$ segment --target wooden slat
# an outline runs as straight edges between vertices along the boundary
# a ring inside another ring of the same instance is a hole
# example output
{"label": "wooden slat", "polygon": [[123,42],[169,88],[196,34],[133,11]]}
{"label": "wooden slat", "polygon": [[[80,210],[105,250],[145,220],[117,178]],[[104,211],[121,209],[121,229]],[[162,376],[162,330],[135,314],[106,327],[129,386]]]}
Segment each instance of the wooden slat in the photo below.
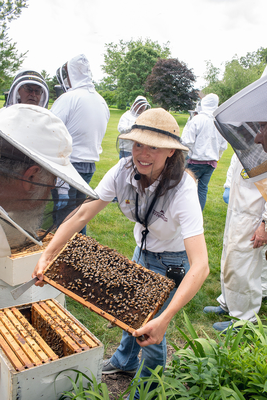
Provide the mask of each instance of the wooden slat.
{"label": "wooden slat", "polygon": [[34,365],[40,365],[41,363],[40,359],[39,358],[34,352],[25,339],[21,333],[16,327],[13,321],[13,317],[15,320],[15,318],[12,313],[10,320],[8,317],[5,312],[0,312],[0,316],[1,320],[17,342],[21,347]]}
{"label": "wooden slat", "polygon": [[[21,335],[26,341],[35,354],[39,360],[39,362],[36,361],[36,365],[40,365],[45,362],[51,360],[44,351],[40,347],[35,339],[34,334],[32,335],[26,328],[22,323],[21,318],[19,320],[17,317],[10,309],[4,309],[5,313],[10,320],[12,320],[12,322]],[[18,313],[21,315],[20,311]]]}
{"label": "wooden slat", "polygon": [[73,331],[91,348],[97,347],[98,345],[94,339],[86,333],[84,329],[77,324],[77,321],[74,322],[74,319],[70,316],[66,314],[66,310],[63,309],[58,307],[52,300],[47,300],[46,302],[53,311],[58,314],[61,319],[63,320],[69,317],[72,322],[70,326]]}
{"label": "wooden slat", "polygon": [[40,314],[44,320],[61,338],[68,347],[74,352],[78,353],[82,351],[82,349],[78,346],[76,342],[70,338],[58,324],[58,322],[52,319],[52,317],[46,312],[46,308],[48,308],[45,304],[44,302],[39,302],[39,304],[35,303],[33,304],[32,308],[34,308],[36,312]]}
{"label": "wooden slat", "polygon": [[55,360],[59,358],[43,339],[28,321],[19,311],[19,310],[14,307],[14,308],[11,309],[13,313],[36,341],[37,343],[46,355],[46,359],[44,356],[44,361],[46,361]]}
{"label": "wooden slat", "polygon": [[10,332],[3,323],[4,322],[0,321],[0,332],[3,337],[5,340],[9,345],[19,359],[22,364],[27,368],[30,368],[34,366],[34,365],[14,338]]}
{"label": "wooden slat", "polygon": [[[73,322],[65,313],[64,320],[61,319],[56,312],[52,309],[51,308],[48,301],[45,302],[41,302],[40,304],[51,317],[55,322],[56,324],[62,328],[64,332],[68,334],[77,344],[82,350],[89,350],[89,348],[79,336],[75,334],[76,333],[72,330],[72,326]],[[53,304],[52,302],[52,306],[54,306]]]}
{"label": "wooden slat", "polygon": [[0,332],[0,346],[3,351],[6,355],[13,366],[17,371],[21,371],[25,369],[25,367],[23,363],[21,363],[21,362],[10,347]]}

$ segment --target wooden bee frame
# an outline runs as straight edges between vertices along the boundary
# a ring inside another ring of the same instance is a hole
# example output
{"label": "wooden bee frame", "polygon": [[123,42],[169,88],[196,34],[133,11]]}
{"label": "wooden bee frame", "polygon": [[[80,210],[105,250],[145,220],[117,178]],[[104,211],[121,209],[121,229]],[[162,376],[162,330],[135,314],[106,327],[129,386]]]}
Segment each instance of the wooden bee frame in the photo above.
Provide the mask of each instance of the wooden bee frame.
{"label": "wooden bee frame", "polygon": [[55,300],[51,299],[16,307],[7,308],[0,310],[0,347],[5,354],[16,371],[21,371],[45,364],[63,357],[82,352],[98,347],[101,343],[77,320]]}
{"label": "wooden bee frame", "polygon": [[48,283],[83,305],[126,331],[130,333],[144,325],[155,315],[168,297],[175,285],[174,281],[134,263],[114,250],[100,244],[92,238],[76,233],[48,266],[44,273],[44,281]]}

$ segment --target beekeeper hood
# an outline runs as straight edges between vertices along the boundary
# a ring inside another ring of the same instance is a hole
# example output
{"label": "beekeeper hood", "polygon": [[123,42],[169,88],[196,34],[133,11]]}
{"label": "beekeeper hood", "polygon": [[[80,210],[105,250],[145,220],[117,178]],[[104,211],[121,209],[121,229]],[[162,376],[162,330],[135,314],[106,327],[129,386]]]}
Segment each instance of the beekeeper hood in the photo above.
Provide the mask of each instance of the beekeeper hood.
{"label": "beekeeper hood", "polygon": [[230,143],[243,166],[251,181],[256,181],[267,177],[267,156],[261,144],[255,143],[255,139],[262,123],[267,122],[267,74],[264,72],[262,77],[253,83],[249,85],[233,96],[220,106],[214,113],[216,126],[225,139]]}
{"label": "beekeeper hood", "polygon": [[88,60],[84,54],[79,54],[70,60],[57,70],[56,74],[58,81],[62,88],[65,92],[71,89],[74,89],[82,87],[87,87],[90,92],[95,92],[95,87],[92,81],[92,74]]}
{"label": "beekeeper hood", "polygon": [[[38,106],[22,104],[18,104],[0,110],[0,173],[5,190],[0,196],[0,225],[3,225],[3,220],[25,236],[36,243],[40,244],[40,240],[50,231],[55,228],[53,216],[55,210],[51,196],[51,190],[54,186],[53,175],[60,178],[88,196],[85,201],[91,201],[99,197],[82,178],[70,162],[69,157],[72,151],[72,140],[70,135],[62,121],[48,110]],[[37,178],[27,178],[25,171],[36,164],[52,174],[51,176],[42,174]],[[18,191],[7,191],[9,179],[30,183],[29,189],[20,190],[22,185],[18,185]],[[21,215],[26,212],[31,213],[26,215],[22,223]],[[46,231],[40,230],[41,226],[45,226]],[[83,201],[74,204],[78,207]],[[37,211],[39,219],[34,218]],[[51,207],[47,206],[48,202],[52,202]],[[27,225],[27,234],[24,233]]]}
{"label": "beekeeper hood", "polygon": [[0,138],[4,139],[21,152],[54,175],[60,178],[78,190],[95,199],[99,197],[96,194],[81,177],[80,175],[72,165],[69,158],[72,151],[72,139],[67,129],[62,121],[48,110],[37,106],[31,105],[19,104],[11,107],[0,109]]}
{"label": "beekeeper hood", "polygon": [[135,100],[130,109],[131,114],[137,117],[139,115],[143,112],[151,107],[147,100],[144,96],[137,96]]}
{"label": "beekeeper hood", "polygon": [[38,85],[42,92],[40,100],[38,105],[42,107],[46,107],[47,109],[49,98],[49,90],[47,85],[42,75],[37,72],[33,70],[25,69],[21,69],[18,73],[14,79],[9,92],[6,104],[6,107],[16,104],[21,103],[20,95],[18,90],[24,85]]}
{"label": "beekeeper hood", "polygon": [[201,109],[200,113],[204,113],[210,115],[212,115],[215,110],[217,109],[219,101],[219,97],[215,94],[211,93],[207,95],[201,100]]}

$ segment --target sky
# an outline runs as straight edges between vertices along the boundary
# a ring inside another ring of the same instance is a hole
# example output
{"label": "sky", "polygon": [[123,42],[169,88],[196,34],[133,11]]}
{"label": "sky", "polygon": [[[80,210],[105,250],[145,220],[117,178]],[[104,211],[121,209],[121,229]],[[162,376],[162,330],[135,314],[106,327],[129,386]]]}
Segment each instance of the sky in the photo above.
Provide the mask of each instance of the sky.
{"label": "sky", "polygon": [[12,21],[9,26],[9,36],[12,41],[17,43],[18,52],[28,52],[22,67],[33,69],[38,71],[45,70],[53,77],[56,72],[57,68],[73,57],[81,53],[85,54],[89,60],[94,80],[98,83],[104,76],[101,66],[104,62],[105,44],[114,42],[143,39],[149,38],[153,41],[157,41],[161,46],[168,42],[172,57],[184,61],[197,77],[195,88],[201,88],[205,85],[204,76],[206,69],[206,61],[211,61],[214,66],[222,69],[224,61],[230,61],[236,55],[240,57],[257,50],[261,47],[267,48],[267,26],[266,22],[267,8],[267,0],[132,0],[128,1],[122,0],[28,0],[28,9],[23,9],[22,13],[18,20]]}

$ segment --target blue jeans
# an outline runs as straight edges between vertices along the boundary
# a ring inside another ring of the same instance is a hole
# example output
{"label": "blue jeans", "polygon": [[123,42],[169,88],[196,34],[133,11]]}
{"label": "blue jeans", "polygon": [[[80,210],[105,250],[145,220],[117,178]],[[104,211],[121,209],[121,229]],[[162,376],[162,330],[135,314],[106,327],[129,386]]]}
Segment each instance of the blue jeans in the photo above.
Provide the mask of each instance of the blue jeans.
{"label": "blue jeans", "polygon": [[[86,198],[86,194],[83,193],[71,186],[68,192],[69,200],[69,207],[68,209],[69,213],[74,210],[77,206],[77,204],[80,204],[79,200],[83,200]],[[88,185],[91,180],[94,173],[79,173],[81,177],[85,180]],[[81,234],[86,235],[86,225],[80,232]]]}
{"label": "blue jeans", "polygon": [[[150,371],[147,368],[155,369],[158,364],[165,368],[167,352],[166,339],[166,333],[161,343],[147,346],[142,349],[141,361],[139,363],[138,355],[141,348],[134,337],[123,331],[122,339],[118,348],[111,358],[111,362],[115,367],[125,371],[139,369],[142,362],[144,359],[144,364],[141,372],[140,377],[147,377],[151,375]],[[136,246],[132,260],[155,272],[165,276],[167,267],[171,265],[183,265],[186,273],[188,272],[190,267],[186,251],[178,252],[170,252],[154,253],[147,251],[143,251],[140,258],[139,257],[140,248]],[[173,289],[169,297],[155,317],[159,316],[167,307],[172,299],[177,289]],[[138,390],[135,394],[135,399],[139,399]]]}
{"label": "blue jeans", "polygon": [[202,211],[203,211],[205,206],[207,195],[208,190],[208,186],[211,176],[214,171],[214,169],[211,165],[207,164],[188,164],[187,167],[189,169],[193,172],[195,176],[198,181],[198,196]]}

